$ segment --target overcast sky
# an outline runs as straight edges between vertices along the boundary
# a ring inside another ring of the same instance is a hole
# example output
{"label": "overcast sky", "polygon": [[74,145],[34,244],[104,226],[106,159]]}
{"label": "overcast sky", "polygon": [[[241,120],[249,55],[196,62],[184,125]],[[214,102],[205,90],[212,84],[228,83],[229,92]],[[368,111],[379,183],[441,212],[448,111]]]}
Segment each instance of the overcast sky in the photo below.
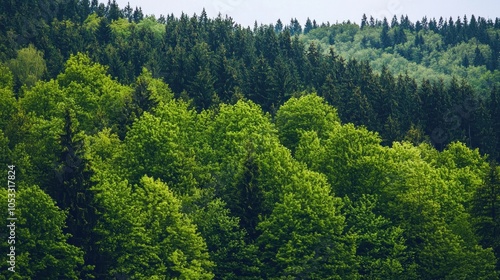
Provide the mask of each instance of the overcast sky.
{"label": "overcast sky", "polygon": [[469,19],[471,14],[482,17],[495,19],[500,16],[500,0],[366,0],[304,0],[298,1],[290,0],[167,0],[116,0],[122,9],[129,2],[132,7],[140,6],[145,14],[163,15],[172,14],[178,16],[183,12],[191,16],[195,13],[199,15],[204,7],[210,18],[216,17],[219,13],[231,16],[235,22],[247,26],[253,26],[255,19],[260,24],[275,23],[278,17],[287,25],[292,17],[297,18],[303,26],[307,17],[314,19],[319,23],[324,22],[336,23],[350,20],[359,24],[363,13],[381,19],[386,16],[389,20],[396,14],[399,20],[401,14],[408,15],[412,22],[419,20],[425,15],[429,18],[442,16],[448,18],[452,16],[455,20],[458,16],[462,17],[466,14]]}

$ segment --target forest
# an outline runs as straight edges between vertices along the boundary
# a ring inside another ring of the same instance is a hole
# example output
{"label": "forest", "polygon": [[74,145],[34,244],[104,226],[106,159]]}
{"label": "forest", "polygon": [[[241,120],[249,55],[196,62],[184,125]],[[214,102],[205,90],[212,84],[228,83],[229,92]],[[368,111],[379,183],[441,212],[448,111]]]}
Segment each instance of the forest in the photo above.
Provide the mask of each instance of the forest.
{"label": "forest", "polygon": [[382,20],[360,14],[360,22],[318,23],[312,18],[302,24],[295,18],[246,28],[225,15],[210,18],[201,6],[199,15],[145,15],[140,7],[119,7],[115,0],[101,3],[96,0],[0,0],[0,154],[1,172],[0,204],[4,222],[0,237],[0,279],[454,279],[500,279],[500,21],[469,14],[462,17],[409,19],[405,14]]}

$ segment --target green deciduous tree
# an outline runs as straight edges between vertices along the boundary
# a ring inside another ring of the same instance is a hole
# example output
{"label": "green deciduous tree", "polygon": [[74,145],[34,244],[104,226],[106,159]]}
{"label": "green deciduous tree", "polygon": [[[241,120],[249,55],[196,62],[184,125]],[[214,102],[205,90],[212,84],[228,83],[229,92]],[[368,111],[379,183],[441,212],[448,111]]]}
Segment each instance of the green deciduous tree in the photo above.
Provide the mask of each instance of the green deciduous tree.
{"label": "green deciduous tree", "polygon": [[315,94],[311,94],[296,98],[292,98],[285,103],[279,110],[276,115],[276,125],[278,129],[281,143],[293,151],[295,151],[300,139],[300,134],[304,131],[315,131],[320,139],[325,139],[328,135],[340,122],[336,109],[328,105],[323,99]]}
{"label": "green deciduous tree", "polygon": [[[290,155],[285,156],[286,151],[279,144],[275,129],[271,123],[269,117],[263,114],[261,109],[252,102],[239,101],[234,105],[221,105],[219,111],[214,120],[207,128],[207,145],[211,148],[211,152],[206,155],[206,161],[214,167],[215,188],[216,194],[226,202],[232,214],[240,218],[240,225],[247,231],[249,240],[254,240],[259,234],[256,227],[260,219],[259,215],[267,215],[271,210],[277,195],[281,190],[275,186],[283,185],[290,168]],[[280,169],[275,168],[278,164]]]}
{"label": "green deciduous tree", "polygon": [[14,82],[14,78],[12,73],[10,69],[6,65],[0,64],[0,88],[9,90],[13,90]]}
{"label": "green deciduous tree", "polygon": [[57,82],[64,91],[68,101],[66,102],[74,103],[75,111],[82,130],[86,131],[88,134],[92,134],[105,127],[111,127],[115,131],[125,130],[119,127],[125,125],[127,118],[126,108],[131,101],[131,89],[120,84],[116,81],[106,74],[106,67],[95,63],[86,55],[80,53],[70,57],[66,63],[64,72],[57,76]]}
{"label": "green deciduous tree", "polygon": [[138,185],[132,186],[116,177],[109,176],[101,181],[93,190],[98,191],[97,199],[105,211],[96,231],[102,238],[99,244],[99,251],[106,255],[109,263],[107,275],[112,276],[117,276],[121,275],[132,278],[173,279],[212,279],[213,275],[211,271],[213,264],[209,259],[206,244],[189,218],[181,212],[181,202],[166,185],[159,180],[154,180],[149,177],[143,177]]}
{"label": "green deciduous tree", "polygon": [[[3,241],[1,247],[3,251],[8,253],[11,246],[15,247],[16,261],[15,274],[7,270],[8,264],[4,255],[1,267],[3,277],[10,279],[80,279],[80,273],[83,263],[83,251],[75,246],[68,244],[67,240],[70,236],[64,233],[66,216],[65,212],[58,208],[53,200],[37,186],[28,187],[16,184],[15,202],[16,200],[15,215],[18,221],[15,221],[15,243],[9,244]],[[7,209],[8,196],[9,192],[3,187],[0,193],[3,208]]]}
{"label": "green deciduous tree", "polygon": [[319,164],[320,168],[319,170],[327,176],[334,192],[340,196],[358,197],[362,194],[375,194],[379,192],[387,179],[384,175],[383,154],[380,144],[380,138],[375,134],[363,128],[357,128],[350,124],[342,126],[330,133],[329,137],[324,142],[326,155],[323,162]]}
{"label": "green deciduous tree", "polygon": [[8,126],[12,124],[11,120],[13,119],[15,114],[17,114],[18,108],[18,104],[11,89],[3,88],[0,87],[0,129],[5,130]]}
{"label": "green deciduous tree", "polygon": [[198,176],[200,168],[195,156],[192,144],[194,143],[195,111],[188,109],[187,103],[172,100],[157,109],[155,115],[146,112],[133,124],[124,141],[124,151],[123,166],[126,171],[125,177],[136,184],[142,176],[146,175],[160,179],[170,185],[172,190],[177,193],[188,193],[201,183]]}
{"label": "green deciduous tree", "polygon": [[377,201],[376,197],[372,195],[364,195],[357,201],[352,201],[345,196],[344,201],[345,205],[343,211],[346,217],[346,224],[347,232],[355,237],[356,243],[356,254],[359,264],[359,273],[363,279],[416,279],[415,272],[411,266],[407,268],[409,258],[406,251],[406,247],[402,229],[393,225],[389,219],[374,213],[376,207]]}
{"label": "green deciduous tree", "polygon": [[14,76],[15,82],[15,88],[18,89],[23,85],[26,85],[28,88],[33,86],[37,81],[41,79],[47,70],[46,64],[43,58],[43,54],[39,51],[31,44],[29,47],[21,49],[17,52],[17,58],[13,59],[8,62],[8,65]]}
{"label": "green deciduous tree", "polygon": [[276,204],[271,215],[258,225],[263,234],[257,240],[260,250],[263,275],[264,279],[358,279],[357,264],[355,258],[355,247],[352,238],[344,234],[345,219],[340,213],[341,201],[337,198],[333,198],[330,194],[329,186],[326,182],[325,177],[310,171],[305,171],[294,176],[292,185],[288,186],[281,201]]}

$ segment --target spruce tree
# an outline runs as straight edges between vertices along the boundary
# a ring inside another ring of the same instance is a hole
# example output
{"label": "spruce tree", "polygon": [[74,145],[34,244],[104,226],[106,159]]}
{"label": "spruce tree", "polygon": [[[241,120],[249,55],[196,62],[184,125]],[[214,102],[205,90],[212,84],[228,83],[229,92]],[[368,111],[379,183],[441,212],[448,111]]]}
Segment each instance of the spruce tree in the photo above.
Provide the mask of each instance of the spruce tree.
{"label": "spruce tree", "polygon": [[481,245],[486,248],[492,248],[497,258],[497,269],[500,269],[500,262],[498,262],[500,255],[500,169],[495,162],[490,162],[490,170],[484,181],[484,184],[475,191],[472,203],[472,214],[476,230],[480,240]]}
{"label": "spruce tree", "polygon": [[[68,211],[68,215],[66,221],[67,227],[64,231],[72,236],[68,239],[68,243],[82,249],[85,253],[84,259],[86,265],[99,265],[99,257],[95,249],[94,245],[98,238],[93,234],[93,229],[97,221],[97,210],[95,205],[93,192],[90,190],[92,173],[88,162],[84,156],[84,144],[82,135],[77,132],[72,113],[68,108],[65,112],[65,121],[63,133],[60,137],[61,151],[55,173],[54,183],[49,190],[50,194],[62,210]],[[90,276],[86,275],[80,275],[85,279]]]}

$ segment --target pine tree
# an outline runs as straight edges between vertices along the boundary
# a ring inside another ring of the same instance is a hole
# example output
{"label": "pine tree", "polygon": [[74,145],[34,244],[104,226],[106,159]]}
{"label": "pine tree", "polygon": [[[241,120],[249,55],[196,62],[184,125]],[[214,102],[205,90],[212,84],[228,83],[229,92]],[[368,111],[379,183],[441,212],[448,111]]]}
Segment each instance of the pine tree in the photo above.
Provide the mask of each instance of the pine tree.
{"label": "pine tree", "polygon": [[476,46],[474,59],[473,64],[474,62],[474,66],[478,66],[485,65],[486,62],[484,57],[481,51],[478,46]]}
{"label": "pine tree", "polygon": [[308,34],[313,28],[313,26],[311,21],[308,16],[306,23],[304,27],[304,34]]}
{"label": "pine tree", "polygon": [[249,99],[262,106],[265,110],[269,110],[275,101],[276,96],[273,95],[274,89],[271,87],[275,84],[273,76],[272,69],[269,65],[268,61],[261,55],[257,60],[250,70],[249,78],[247,82],[248,86],[248,90],[246,95]]}
{"label": "pine tree", "polygon": [[96,31],[95,35],[97,40],[101,45],[105,45],[111,41],[112,37],[112,33],[111,29],[109,25],[109,20],[106,18],[102,18]]}
{"label": "pine tree", "polygon": [[360,28],[363,29],[368,25],[366,14],[363,14],[362,21],[361,19],[361,24]]}
{"label": "pine tree", "polygon": [[138,8],[136,7],[133,13],[133,20],[135,23],[139,23],[144,17],[144,15],[141,8],[140,7]]}
{"label": "pine tree", "polygon": [[390,38],[388,33],[389,31],[389,26],[386,18],[384,18],[382,26],[382,30],[380,34],[380,39],[382,47],[382,48],[386,48],[390,46],[392,46],[391,38]]}
{"label": "pine tree", "polygon": [[132,6],[131,8],[129,1],[125,7],[121,12],[123,14],[124,18],[128,19],[129,22],[132,22],[133,18],[133,11]]}
{"label": "pine tree", "polygon": [[294,19],[291,19],[290,28],[290,32],[292,36],[294,35],[298,35],[302,34],[302,27],[299,22],[296,18],[292,18]]}
{"label": "pine tree", "polygon": [[259,168],[255,160],[255,148],[253,143],[249,142],[247,144],[247,154],[243,164],[243,169],[235,186],[231,189],[229,201],[231,212],[240,219],[240,226],[247,232],[248,236],[247,241],[252,242],[258,237],[259,233],[257,229],[257,225],[259,222],[259,216],[262,212],[263,193],[258,184]]}
{"label": "pine tree", "polygon": [[110,21],[114,21],[124,16],[123,15],[118,6],[118,5],[115,0],[112,1],[108,0],[108,8],[107,6],[108,13],[107,17]]}
{"label": "pine tree", "polygon": [[494,147],[495,154],[491,155],[497,160],[500,160],[500,150],[499,152],[500,144],[500,88],[496,86],[493,86],[490,96],[489,108],[491,124],[493,126],[491,127],[495,135],[494,139],[496,140],[493,147]]}
{"label": "pine tree", "polygon": [[394,28],[399,26],[398,20],[396,15],[394,15],[391,21],[391,28]]}
{"label": "pine tree", "polygon": [[278,33],[282,32],[283,30],[283,24],[281,20],[279,19],[278,19],[275,25],[275,32]]}
{"label": "pine tree", "polygon": [[[90,190],[92,173],[87,161],[84,157],[84,149],[82,136],[76,132],[76,129],[71,111],[68,108],[65,113],[65,120],[64,131],[60,138],[62,149],[55,172],[55,177],[53,186],[49,189],[49,193],[54,199],[59,207],[68,212],[66,223],[68,227],[65,231],[72,236],[67,240],[71,244],[84,250],[85,254],[84,258],[86,265],[99,265],[99,254],[95,249],[94,244],[98,241],[92,230],[97,222],[97,211],[94,199],[94,193]],[[85,275],[81,276],[85,278],[89,276]]]}
{"label": "pine tree", "polygon": [[497,258],[497,269],[500,268],[500,241],[500,168],[493,161],[490,165],[490,170],[484,181],[484,184],[475,191],[472,203],[472,215],[474,220],[476,231],[480,239],[481,245],[486,248],[492,247]]}

